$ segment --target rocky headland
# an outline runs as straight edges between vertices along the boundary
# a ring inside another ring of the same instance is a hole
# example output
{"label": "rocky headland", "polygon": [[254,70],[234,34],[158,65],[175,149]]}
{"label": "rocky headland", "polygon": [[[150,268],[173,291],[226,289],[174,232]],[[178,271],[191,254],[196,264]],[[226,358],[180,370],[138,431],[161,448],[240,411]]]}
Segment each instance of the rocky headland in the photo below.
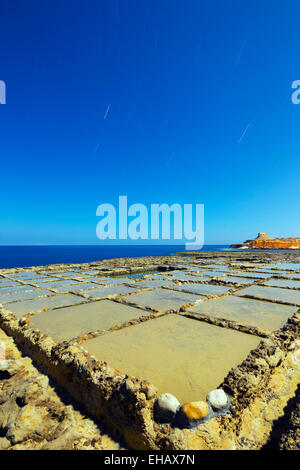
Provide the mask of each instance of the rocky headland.
{"label": "rocky headland", "polygon": [[300,238],[275,238],[269,237],[266,233],[260,232],[256,238],[252,240],[247,240],[243,243],[239,244],[232,244],[229,248],[238,249],[258,249],[279,250],[296,249],[300,249]]}

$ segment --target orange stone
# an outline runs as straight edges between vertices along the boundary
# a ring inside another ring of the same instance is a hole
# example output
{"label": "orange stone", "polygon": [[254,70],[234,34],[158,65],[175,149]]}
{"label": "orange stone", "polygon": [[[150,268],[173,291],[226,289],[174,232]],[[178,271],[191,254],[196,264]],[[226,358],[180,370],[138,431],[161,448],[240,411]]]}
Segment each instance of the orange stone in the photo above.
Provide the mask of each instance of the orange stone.
{"label": "orange stone", "polygon": [[183,404],[181,410],[182,414],[183,414],[189,419],[201,419],[205,417],[209,412],[209,407],[206,401],[199,401],[197,402],[188,402]]}

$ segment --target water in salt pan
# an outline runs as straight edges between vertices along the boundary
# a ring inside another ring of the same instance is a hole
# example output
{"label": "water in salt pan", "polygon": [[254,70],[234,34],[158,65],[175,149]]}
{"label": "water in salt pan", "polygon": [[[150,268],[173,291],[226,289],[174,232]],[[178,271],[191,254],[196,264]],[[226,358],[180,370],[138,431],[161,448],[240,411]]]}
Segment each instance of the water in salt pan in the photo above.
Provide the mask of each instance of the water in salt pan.
{"label": "water in salt pan", "polygon": [[0,301],[3,305],[9,302],[22,301],[29,299],[51,295],[54,293],[49,290],[43,290],[35,289],[37,290],[33,290],[25,292],[11,293],[12,294],[3,295],[0,297]]}
{"label": "water in salt pan", "polygon": [[53,296],[31,300],[27,300],[22,302],[17,302],[11,303],[6,307],[19,318],[26,314],[33,312],[35,313],[41,311],[45,309],[50,309],[80,303],[82,303],[83,299],[82,297],[72,294],[68,294],[62,295],[58,294]]}
{"label": "water in salt pan", "polygon": [[290,279],[299,279],[300,281],[300,274],[295,273],[291,274],[284,273],[283,275],[279,275],[282,276],[285,278]]}
{"label": "water in salt pan", "polygon": [[238,323],[242,325],[270,330],[276,330],[282,327],[291,316],[297,311],[298,307],[294,307],[256,300],[238,297],[237,297],[231,295],[220,298],[207,300],[202,303],[191,308],[189,310],[193,312],[207,315],[213,317],[236,321]]}
{"label": "water in salt pan", "polygon": [[295,271],[300,270],[300,264],[298,263],[277,263],[279,264],[270,265],[270,268],[281,270],[291,270]]}
{"label": "water in salt pan", "polygon": [[205,295],[218,295],[227,293],[230,289],[230,287],[221,286],[217,285],[203,284],[184,284],[180,286],[175,286],[174,289],[184,291],[191,292],[196,294]]}
{"label": "water in salt pan", "polygon": [[39,284],[41,286],[39,287],[54,289],[58,289],[61,287],[67,286],[74,285],[78,284],[78,281],[72,280],[57,280],[54,282],[46,282],[48,283],[43,282]]}
{"label": "water in salt pan", "polygon": [[231,272],[231,274],[237,277],[244,277],[256,279],[261,279],[270,278],[271,276],[270,274],[266,273],[247,272],[241,272],[237,271],[235,272]]}
{"label": "water in salt pan", "polygon": [[96,288],[99,288],[99,284],[93,283],[78,282],[78,283],[72,285],[66,286],[65,285],[65,289],[73,291],[79,291]]}
{"label": "water in salt pan", "polygon": [[80,276],[80,272],[76,271],[67,271],[69,272],[65,272],[57,273],[57,277],[62,278],[66,277],[71,278],[79,277]]}
{"label": "water in salt pan", "polygon": [[261,340],[257,337],[207,324],[207,323],[185,318],[178,315],[168,315],[86,341],[83,345],[85,349],[99,360],[107,361],[109,365],[118,369],[123,373],[148,380],[157,387],[160,393],[168,392],[173,394],[182,402],[205,399],[207,393],[217,387],[232,367],[236,366],[246,357],[250,350],[256,347]]}
{"label": "water in salt pan", "polygon": [[136,283],[137,286],[142,288],[146,288],[165,287],[170,287],[175,286],[174,282],[165,280],[150,280],[148,281],[143,281]]}
{"label": "water in salt pan", "polygon": [[88,276],[84,276],[86,277],[81,277],[77,279],[84,282],[94,282],[100,284],[105,284],[106,282],[107,277],[99,277],[93,276],[95,277]]}
{"label": "water in salt pan", "polygon": [[15,279],[34,278],[33,277],[39,276],[39,274],[33,271],[26,271],[28,272],[14,273],[9,274],[9,277],[11,277]]}
{"label": "water in salt pan", "polygon": [[121,277],[119,278],[104,278],[101,282],[102,284],[111,285],[116,285],[128,283],[134,283],[133,279],[131,278],[125,277]]}
{"label": "water in salt pan", "polygon": [[129,293],[134,292],[139,289],[121,285],[117,286],[109,286],[101,288],[92,289],[92,290],[81,291],[81,293],[93,298],[103,298],[114,295],[128,294]]}
{"label": "water in salt pan", "polygon": [[[13,287],[6,287],[0,288],[0,300],[2,294],[14,293],[19,292],[23,292],[30,291],[35,289],[36,288],[30,285],[21,285],[19,284]],[[1,299],[0,301],[1,303]]]}
{"label": "water in salt pan", "polygon": [[300,289],[300,281],[294,280],[296,281],[291,280],[277,279],[271,279],[273,280],[266,281],[264,284],[272,286],[289,288],[296,289]]}
{"label": "water in salt pan", "polygon": [[174,277],[175,280],[181,281],[185,281],[200,282],[204,281],[209,279],[208,276],[197,275],[186,273],[188,274],[179,274],[175,276]]}
{"label": "water in salt pan", "polygon": [[251,286],[241,290],[234,295],[243,296],[249,296],[276,301],[280,301],[292,304],[300,305],[300,292],[296,290],[291,290],[282,288],[270,287],[255,286]]}
{"label": "water in salt pan", "polygon": [[170,310],[179,310],[183,306],[189,303],[202,301],[201,297],[198,296],[191,293],[178,292],[174,290],[156,288],[155,290],[142,292],[126,297],[125,295],[124,299],[130,302],[144,307],[148,307],[162,311],[166,312]]}
{"label": "water in salt pan", "polygon": [[27,276],[23,278],[17,278],[13,275],[10,277],[13,279],[19,280],[23,280],[27,282],[31,282],[33,283],[45,281],[54,281],[58,279],[54,277],[40,275],[36,274],[37,275]]}
{"label": "water in salt pan", "polygon": [[201,276],[218,277],[222,277],[226,275],[225,271],[224,273],[220,271],[199,271],[198,273],[199,277],[201,274]]}
{"label": "water in salt pan", "polygon": [[0,285],[0,295],[2,292],[6,292],[6,289],[11,288],[16,288],[22,286],[22,284],[20,283],[13,282],[9,282],[4,284],[4,283]]}
{"label": "water in salt pan", "polygon": [[107,300],[102,300],[50,311],[42,313],[31,318],[31,322],[39,329],[53,338],[57,342],[67,341],[77,337],[82,334],[110,328],[119,324],[125,323],[130,320],[136,319],[141,316],[145,315],[145,311],[133,307]]}
{"label": "water in salt pan", "polygon": [[239,277],[227,276],[223,278],[222,277],[222,281],[230,283],[243,284],[250,284],[254,282],[254,279]]}

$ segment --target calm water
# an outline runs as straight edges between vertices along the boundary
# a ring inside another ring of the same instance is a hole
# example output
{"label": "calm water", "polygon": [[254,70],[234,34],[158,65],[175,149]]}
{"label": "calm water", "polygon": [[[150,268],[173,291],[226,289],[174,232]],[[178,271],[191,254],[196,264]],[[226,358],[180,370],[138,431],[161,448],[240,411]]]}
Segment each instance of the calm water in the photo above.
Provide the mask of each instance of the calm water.
{"label": "calm water", "polygon": [[[81,245],[77,246],[0,246],[0,268],[24,267],[37,266],[60,263],[80,263],[96,261],[106,259],[126,257],[155,256],[172,255],[179,251],[185,251],[185,245],[148,246],[144,245],[136,246],[107,246],[91,245],[87,246]],[[244,251],[242,250],[230,250],[228,245],[205,245],[201,251]],[[246,250],[249,251],[258,251],[256,250]]]}
{"label": "calm water", "polygon": [[[90,246],[73,246],[0,246],[0,268],[24,267],[46,265],[60,263],[80,263],[96,261],[113,258],[165,255],[171,255],[179,251],[184,251],[185,247],[181,245],[151,246]],[[203,248],[204,251],[220,251],[228,248],[228,245],[208,245]]]}

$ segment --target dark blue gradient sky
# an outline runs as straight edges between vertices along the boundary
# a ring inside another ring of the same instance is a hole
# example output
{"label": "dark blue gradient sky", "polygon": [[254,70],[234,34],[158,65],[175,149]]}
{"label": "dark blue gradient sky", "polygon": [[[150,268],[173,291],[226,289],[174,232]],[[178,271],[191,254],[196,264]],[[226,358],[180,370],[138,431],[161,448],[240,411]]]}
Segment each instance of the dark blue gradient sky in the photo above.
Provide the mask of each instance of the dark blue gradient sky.
{"label": "dark blue gradient sky", "polygon": [[205,244],[238,242],[255,236],[258,231],[280,236],[300,236],[299,202],[300,138],[300,106],[291,103],[292,82],[300,78],[300,53],[299,2],[271,0],[38,0],[2,0],[0,10],[0,77],[7,85],[7,105],[0,105],[1,203],[0,208],[0,244],[96,244],[96,207],[103,203],[117,203],[118,195],[128,195],[128,203],[205,203]]}

